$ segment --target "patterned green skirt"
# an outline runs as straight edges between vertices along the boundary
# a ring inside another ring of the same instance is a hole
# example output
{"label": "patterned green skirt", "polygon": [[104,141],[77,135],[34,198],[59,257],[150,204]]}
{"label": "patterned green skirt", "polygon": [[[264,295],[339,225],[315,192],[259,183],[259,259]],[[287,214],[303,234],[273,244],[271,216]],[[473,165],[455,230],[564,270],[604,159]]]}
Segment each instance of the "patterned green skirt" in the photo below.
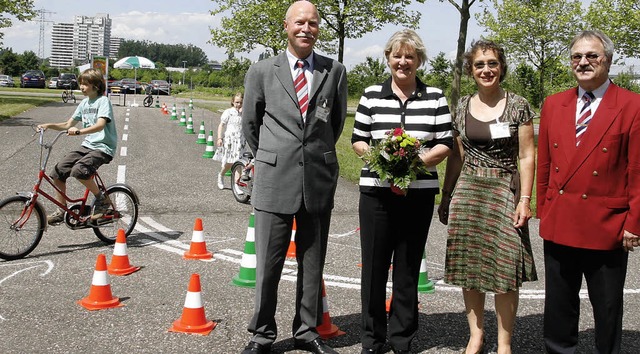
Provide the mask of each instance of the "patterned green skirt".
{"label": "patterned green skirt", "polygon": [[472,171],[468,168],[464,168],[460,176],[450,204],[448,227],[448,234],[444,281],[449,284],[460,286],[465,289],[477,290],[483,292],[503,293],[516,290],[526,281],[536,281],[537,277],[531,246],[528,227],[517,229],[513,226],[513,217],[515,209],[514,196],[509,187],[511,174],[498,169],[476,168]]}

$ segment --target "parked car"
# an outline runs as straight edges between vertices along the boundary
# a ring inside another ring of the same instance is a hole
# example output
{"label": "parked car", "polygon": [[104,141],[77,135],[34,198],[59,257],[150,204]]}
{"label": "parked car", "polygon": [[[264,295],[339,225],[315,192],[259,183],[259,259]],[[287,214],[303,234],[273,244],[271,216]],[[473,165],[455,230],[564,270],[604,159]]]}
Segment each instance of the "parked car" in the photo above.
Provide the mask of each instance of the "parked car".
{"label": "parked car", "polygon": [[69,73],[64,73],[59,76],[59,78],[57,82],[57,87],[60,88],[70,87],[73,91],[74,90],[78,88],[77,78],[75,74]]}
{"label": "parked car", "polygon": [[57,87],[57,85],[58,77],[52,77],[49,79],[48,88],[52,89],[56,89]]}
{"label": "parked car", "polygon": [[12,77],[8,75],[0,75],[0,86],[7,87],[15,87],[14,82]]}
{"label": "parked car", "polygon": [[141,83],[133,79],[127,78],[123,78],[125,79],[120,80],[120,85],[121,89],[126,91],[128,93],[134,93],[138,94],[142,92],[142,88]]}
{"label": "parked car", "polygon": [[30,87],[45,88],[46,84],[46,78],[44,74],[41,70],[27,70],[21,77],[20,83],[20,87]]}
{"label": "parked car", "polygon": [[168,82],[164,80],[152,80],[147,84],[150,88],[152,94],[159,95],[168,95],[169,93],[170,86]]}

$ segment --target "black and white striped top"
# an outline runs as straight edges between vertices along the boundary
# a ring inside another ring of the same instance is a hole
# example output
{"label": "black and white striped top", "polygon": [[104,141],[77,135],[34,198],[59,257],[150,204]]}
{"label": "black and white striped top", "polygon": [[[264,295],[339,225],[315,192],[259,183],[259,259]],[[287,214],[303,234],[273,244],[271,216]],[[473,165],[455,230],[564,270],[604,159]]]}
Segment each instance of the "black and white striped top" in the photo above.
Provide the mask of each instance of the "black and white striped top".
{"label": "black and white striped top", "polygon": [[[355,117],[354,129],[351,140],[352,144],[362,140],[372,146],[385,137],[388,131],[403,125],[407,134],[427,142],[422,145],[429,149],[439,144],[453,148],[453,138],[451,117],[446,98],[440,89],[426,86],[418,79],[416,92],[403,103],[392,91],[391,78],[383,83],[366,88],[364,93],[360,100]],[[376,173],[369,170],[366,164],[362,169],[359,183],[361,192],[373,191],[377,188],[390,186],[388,181],[381,181]],[[411,183],[410,188],[434,189],[437,193],[439,187],[437,171],[435,166],[429,168],[431,175],[419,175],[417,179]]]}

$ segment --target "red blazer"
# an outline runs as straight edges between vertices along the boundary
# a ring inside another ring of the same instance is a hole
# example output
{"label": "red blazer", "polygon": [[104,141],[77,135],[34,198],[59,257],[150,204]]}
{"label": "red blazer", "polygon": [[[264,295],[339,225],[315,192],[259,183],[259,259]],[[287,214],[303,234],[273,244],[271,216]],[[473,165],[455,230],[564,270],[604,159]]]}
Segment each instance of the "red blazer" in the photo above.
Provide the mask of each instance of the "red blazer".
{"label": "red blazer", "polygon": [[540,237],[558,244],[587,249],[610,250],[621,247],[623,229],[640,236],[640,95],[621,88],[611,83],[597,109],[578,148],[575,143],[575,124],[577,87],[551,96],[546,99],[541,112],[538,147],[537,190],[537,211],[540,218]]}

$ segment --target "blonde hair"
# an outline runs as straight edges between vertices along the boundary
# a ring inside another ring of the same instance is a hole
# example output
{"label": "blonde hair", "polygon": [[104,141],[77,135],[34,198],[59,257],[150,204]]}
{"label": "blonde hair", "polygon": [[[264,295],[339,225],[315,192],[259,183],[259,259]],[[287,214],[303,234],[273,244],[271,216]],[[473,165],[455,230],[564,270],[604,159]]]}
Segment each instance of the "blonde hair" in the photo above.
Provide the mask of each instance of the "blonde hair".
{"label": "blonde hair", "polygon": [[239,92],[235,93],[232,97],[231,102],[231,106],[235,105],[234,104],[234,100],[235,102],[236,98],[241,98],[239,99],[243,100],[243,94],[242,92]]}
{"label": "blonde hair", "polygon": [[420,61],[420,66],[426,63],[427,59],[426,50],[425,46],[423,42],[419,36],[415,31],[409,29],[406,29],[395,32],[388,41],[385,47],[384,52],[385,57],[388,61],[391,53],[405,46],[410,47],[414,49]]}

